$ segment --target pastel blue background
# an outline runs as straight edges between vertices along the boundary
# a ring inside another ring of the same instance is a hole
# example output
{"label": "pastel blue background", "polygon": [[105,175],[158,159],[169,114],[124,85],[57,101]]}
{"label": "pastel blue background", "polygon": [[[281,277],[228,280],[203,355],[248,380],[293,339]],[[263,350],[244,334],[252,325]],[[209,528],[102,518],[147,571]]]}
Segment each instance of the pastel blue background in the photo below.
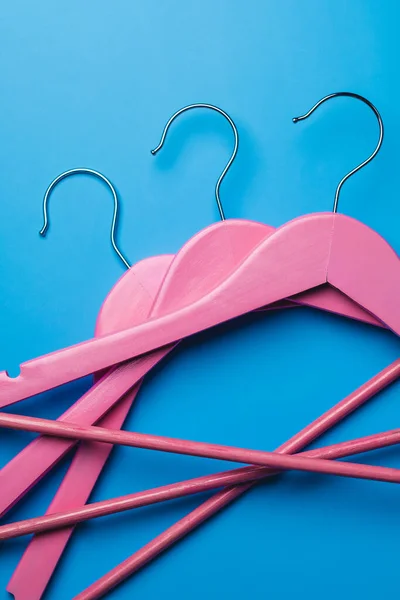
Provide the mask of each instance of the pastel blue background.
{"label": "pastel blue background", "polygon": [[[335,187],[341,176],[369,154],[377,141],[377,124],[368,109],[355,100],[337,99],[323,106],[309,121],[293,126],[290,118],[306,111],[323,95],[344,89],[365,95],[379,107],[387,130],[382,151],[374,162],[344,185],[339,210],[368,223],[400,251],[398,58],[400,10],[395,0],[211,1],[130,2],[126,0],[57,3],[18,1],[3,3],[0,21],[0,181],[1,213],[0,226],[1,368],[17,374],[19,362],[92,337],[98,307],[124,270],[108,244],[112,201],[104,185],[81,176],[60,184],[50,203],[52,226],[46,241],[39,238],[42,195],[51,179],[65,169],[83,165],[101,170],[117,185],[123,206],[118,237],[122,249],[133,263],[150,255],[175,252],[190,236],[218,218],[212,189],[232,149],[232,132],[222,118],[207,111],[190,112],[175,123],[163,152],[155,159],[148,152],[158,143],[164,123],[177,109],[191,102],[213,102],[226,110],[236,122],[240,133],[240,153],[220,192],[227,217],[255,219],[277,226],[302,213],[331,210]],[[251,492],[109,595],[113,599],[269,598],[274,599],[391,598],[398,590],[399,491],[397,486],[292,473]],[[399,344],[392,334],[316,311],[303,309],[251,317],[187,341],[147,380],[127,425],[140,431],[271,450],[398,357]],[[204,494],[82,525],[71,543],[45,598],[68,600],[197,505],[208,495]],[[229,468],[226,463],[117,448],[92,497],[99,500]],[[398,386],[393,386],[321,440],[324,445],[399,426]],[[89,379],[13,407],[13,411],[56,418],[91,384]],[[7,517],[11,520],[43,514],[67,466],[67,460]],[[27,541],[21,538],[0,547],[0,600],[7,598],[5,587]],[[4,464],[31,439],[26,434],[0,431],[0,464]],[[399,450],[394,448],[359,458],[377,464],[400,467]]]}

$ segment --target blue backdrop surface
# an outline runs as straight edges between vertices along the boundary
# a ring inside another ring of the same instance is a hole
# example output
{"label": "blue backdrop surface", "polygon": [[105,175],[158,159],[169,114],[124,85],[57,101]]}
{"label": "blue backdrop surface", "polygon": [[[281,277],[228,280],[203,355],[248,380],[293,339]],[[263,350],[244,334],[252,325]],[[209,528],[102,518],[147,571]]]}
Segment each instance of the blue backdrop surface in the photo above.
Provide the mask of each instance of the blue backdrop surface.
{"label": "blue backdrop surface", "polygon": [[[344,186],[339,210],[372,226],[400,252],[398,58],[400,9],[396,1],[326,0],[162,2],[96,1],[60,3],[19,0],[3,4],[0,20],[0,162],[1,166],[0,271],[0,367],[15,375],[22,361],[92,337],[99,307],[124,270],[110,248],[108,234],[112,207],[108,189],[87,177],[77,177],[61,184],[51,200],[52,228],[46,241],[40,238],[42,195],[51,179],[67,168],[85,166],[101,170],[116,184],[122,201],[119,244],[132,263],[152,255],[176,252],[189,237],[218,218],[212,190],[232,148],[230,125],[209,111],[190,112],[175,123],[162,153],[154,159],[149,152],[157,143],[166,120],[185,103],[204,102],[220,105],[235,120],[241,137],[238,158],[220,189],[227,217],[254,219],[276,226],[304,213],[330,210],[338,179],[370,153],[377,139],[377,124],[368,108],[354,100],[336,99],[320,108],[308,121],[294,126],[290,117],[306,112],[321,96],[344,89],[366,95],[381,111],[387,131],[379,157]],[[110,594],[110,599],[154,599],[246,598],[369,599],[392,597],[398,587],[399,491],[394,485],[288,473],[272,483],[257,487]],[[399,356],[399,342],[391,333],[309,309],[255,315],[184,342],[172,356],[147,378],[126,427],[144,432],[272,450]],[[77,530],[45,597],[68,600],[211,495],[192,497],[88,523]],[[226,469],[227,463],[117,448],[91,499],[103,499]],[[395,384],[320,441],[332,443],[397,427],[400,419],[399,388]],[[56,418],[91,385],[88,379],[12,407],[14,412]],[[66,459],[5,518],[5,522],[44,513],[69,463]],[[0,545],[0,600],[8,598],[5,588],[28,540],[20,539]],[[0,467],[13,457],[33,436],[0,430]],[[400,467],[399,450],[395,448],[359,457],[372,463]]]}

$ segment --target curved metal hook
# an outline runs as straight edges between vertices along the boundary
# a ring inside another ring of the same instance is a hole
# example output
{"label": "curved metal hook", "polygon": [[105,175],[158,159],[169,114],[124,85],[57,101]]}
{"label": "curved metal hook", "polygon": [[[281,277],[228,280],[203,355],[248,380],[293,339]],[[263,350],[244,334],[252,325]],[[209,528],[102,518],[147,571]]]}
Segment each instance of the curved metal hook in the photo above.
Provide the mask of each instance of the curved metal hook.
{"label": "curved metal hook", "polygon": [[222,221],[226,219],[221,201],[219,192],[221,184],[225,176],[232,164],[237,154],[239,139],[238,132],[235,124],[229,115],[219,107],[213,105],[202,103],[196,103],[184,107],[176,112],[169,120],[165,126],[163,131],[159,145],[155,149],[151,150],[151,155],[156,155],[159,150],[163,147],[166,136],[170,126],[175,119],[184,112],[196,108],[205,108],[213,110],[224,116],[231,126],[234,134],[234,148],[231,156],[227,164],[221,174],[217,182],[215,190],[215,196],[220,216]]}
{"label": "curved metal hook", "polygon": [[306,114],[292,119],[293,124],[306,119],[323,103],[332,98],[341,96],[342,97],[351,97],[360,100],[372,109],[377,119],[379,126],[379,137],[377,145],[372,154],[364,161],[344,176],[338,185],[336,190],[333,208],[333,212],[337,213],[339,196],[342,187],[346,180],[348,179],[358,171],[372,161],[379,151],[383,142],[384,132],[384,128],[382,118],[376,107],[367,99],[359,94],[348,92],[340,92],[336,93],[333,93],[326,96],[316,103]]}
{"label": "curved metal hook", "polygon": [[111,191],[114,202],[114,208],[112,222],[110,232],[110,238],[112,246],[114,250],[127,269],[130,269],[130,264],[120,251],[115,241],[115,231],[117,226],[119,202],[116,190],[108,178],[101,173],[95,170],[87,168],[75,168],[64,172],[59,175],[51,182],[46,191],[43,200],[43,211],[44,223],[42,228],[38,233],[43,237],[45,237],[49,226],[48,211],[47,207],[50,196],[56,185],[64,179],[72,175],[79,174],[87,174],[96,177],[105,183]]}

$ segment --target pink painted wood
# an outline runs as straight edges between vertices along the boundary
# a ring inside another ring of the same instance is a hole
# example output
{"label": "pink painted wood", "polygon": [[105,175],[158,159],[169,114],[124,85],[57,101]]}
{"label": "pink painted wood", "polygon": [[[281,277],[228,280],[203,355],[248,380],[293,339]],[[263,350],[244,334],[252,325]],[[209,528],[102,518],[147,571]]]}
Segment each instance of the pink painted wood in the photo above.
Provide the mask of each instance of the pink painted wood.
{"label": "pink painted wood", "polygon": [[[122,330],[144,320],[148,315],[157,292],[173,256],[151,258],[140,262],[130,269],[117,283],[106,298],[99,314],[96,330],[96,336]],[[72,527],[46,535],[35,536],[28,545],[9,583],[8,591],[18,590],[18,596],[26,597],[30,600],[40,600],[51,578],[73,531]],[[111,451],[112,447],[108,445],[91,443],[79,447],[58,491],[48,509],[47,514],[68,510],[84,505],[87,501]],[[140,381],[100,422],[101,426],[111,429],[120,429],[140,388]],[[58,457],[61,450],[59,440],[45,438],[47,458],[54,451]],[[23,453],[24,461],[22,468],[31,473],[32,465],[26,451]],[[17,469],[21,474],[21,465]],[[36,461],[36,468],[40,467]]]}
{"label": "pink painted wood", "polygon": [[[126,327],[142,322],[146,318],[173,256],[165,255],[144,260],[138,263],[122,276],[109,293],[100,310],[96,325],[96,336],[122,330]],[[8,585],[8,590],[11,594],[18,590],[17,596],[21,599],[38,600],[42,597],[66,546],[73,532],[73,528],[66,528],[61,531],[52,532],[45,535],[35,536],[30,542],[16,568]],[[90,443],[79,445],[71,464],[57,492],[46,513],[50,514],[84,506],[88,499],[103,469],[113,447],[105,444]],[[121,429],[124,422],[140,388],[140,381],[101,419],[99,425],[111,429]],[[48,453],[61,451],[59,439],[47,439],[46,445]],[[25,451],[25,463],[23,467],[29,470],[33,466]]]}
{"label": "pink painted wood", "polygon": [[[295,437],[304,445],[311,441],[318,435],[336,423],[364,403],[379,390],[388,385],[400,375],[400,360],[376,376],[347,398],[338,404],[334,409],[323,415]],[[132,496],[132,502],[137,503],[137,506],[183,495],[204,489],[215,487],[257,479],[259,474],[263,476],[272,475],[271,470],[259,467],[250,467],[243,469],[239,469],[229,473],[224,473],[192,481],[165,487],[160,489]],[[21,600],[25,598],[33,599],[32,591],[37,590],[38,586],[36,582],[31,579],[23,579],[21,575],[13,578],[9,585],[8,590]],[[387,433],[379,437],[367,438],[361,443],[384,445],[388,442],[394,442],[396,438],[396,433]],[[36,562],[38,574],[31,573],[32,578],[40,580],[41,564],[46,555],[37,555],[41,557],[38,563]],[[358,445],[358,452],[364,451],[373,447]],[[106,510],[111,510],[114,506],[112,500],[105,505]],[[117,500],[117,508],[120,509],[121,505],[125,505],[125,501],[121,503]],[[126,501],[126,507],[131,506],[130,496]],[[339,455],[331,453],[329,459]],[[85,513],[86,508],[82,508],[83,515],[92,513]],[[181,521],[175,526],[179,529],[181,525]],[[27,590],[26,581],[31,582]],[[72,514],[80,514],[79,509]],[[57,534],[48,534],[44,537]]]}
{"label": "pink painted wood", "polygon": [[[283,226],[260,243],[248,256],[234,272],[219,283],[222,274],[218,271],[216,257],[221,251],[221,236],[214,235],[212,227],[199,233],[184,246],[172,263],[155,306],[162,304],[164,315],[125,331],[86,342],[33,360],[21,365],[21,375],[13,380],[4,373],[0,374],[0,404],[4,406],[86,375],[170,344],[188,336],[266,305],[329,283],[398,334],[400,330],[400,314],[394,309],[400,288],[400,278],[395,275],[399,260],[388,244],[375,232],[351,218],[331,213],[319,213],[297,219]],[[231,235],[226,233],[228,243]],[[204,295],[198,300],[200,292]]]}
{"label": "pink painted wood", "polygon": [[[0,486],[3,491],[0,500],[0,513],[3,515],[46,473],[74,444],[60,440],[42,439],[33,442],[21,452],[0,471]],[[119,367],[106,376],[60,418],[64,420],[85,424],[93,424],[100,418],[153,366],[174,347],[171,346],[139,360],[135,363]],[[266,226],[249,223],[252,230],[252,236],[241,235],[235,222],[234,230],[236,235],[230,235],[230,251],[222,254],[220,258],[218,272],[222,274],[232,272],[243,252],[248,252],[250,242],[252,246],[264,238]],[[145,277],[145,272],[141,272],[138,277],[133,266],[120,283],[123,287],[122,293],[128,298],[135,293],[131,286],[139,284],[146,288],[145,281],[141,284],[141,278]],[[148,305],[147,315],[143,316],[142,321],[148,316],[152,305]],[[162,280],[162,276],[157,283],[160,287]],[[229,224],[225,231],[231,229]]]}
{"label": "pink painted wood", "polygon": [[[212,489],[250,482],[254,482],[279,473],[267,467],[244,467],[238,469],[201,477],[107,500],[93,503],[63,512],[52,513],[37,517],[0,526],[0,540],[5,540],[27,535],[53,531],[62,528],[69,528],[85,521],[159,503],[165,501],[207,491]],[[396,429],[300,453],[299,456],[329,460],[342,458],[398,444],[400,443],[400,429]],[[15,596],[19,599],[21,595],[19,589]]]}
{"label": "pink painted wood", "polygon": [[[75,598],[75,600],[94,600],[101,597],[125,579],[139,570],[167,549],[220,510],[227,506],[258,482],[254,481],[231,487],[225,487],[211,498],[207,500],[182,519],[170,527],[147,544]],[[397,379],[400,360],[392,365],[373,378],[358,390],[343,400],[289,440],[278,448],[277,452],[288,454],[300,451],[364,403],[378,391]],[[236,474],[247,469],[252,469],[251,476],[254,476],[253,467],[236,470]],[[265,476],[272,474],[265,471]]]}
{"label": "pink painted wood", "polygon": [[[206,231],[206,268],[198,269],[196,279],[190,279],[191,293],[190,300],[201,296],[220,282],[242,262],[242,257],[250,252],[259,241],[266,239],[266,231],[270,234],[273,229],[267,226],[255,223],[233,220],[211,226]],[[65,421],[88,425],[95,423],[137,382],[164,356],[174,347],[170,346],[124,365],[116,367],[92,388],[59,419]],[[4,515],[24,494],[36,484],[73,445],[73,442],[47,439],[42,438],[34,441],[21,452],[0,471],[0,486],[2,490],[0,501],[0,516]],[[307,302],[317,307],[321,305],[325,309],[341,311],[355,318],[374,324],[378,322],[338,292],[330,289],[316,290],[308,295]],[[144,270],[136,274],[132,270],[120,281],[128,298],[132,295],[131,283],[138,285],[144,276]],[[156,317],[165,313],[164,301],[159,301],[153,308],[151,314]],[[166,298],[168,311],[171,307],[169,296]],[[302,299],[296,298],[295,301],[301,303]]]}
{"label": "pink painted wood", "polygon": [[[109,294],[100,312],[97,324],[96,335],[118,331],[142,321],[148,316],[155,296],[173,256],[163,256],[145,260],[131,268],[119,281]],[[51,578],[73,530],[70,528],[47,535],[37,536],[31,540],[9,583],[9,590],[18,589],[19,595],[34,600],[41,598]],[[77,507],[85,504],[102,470],[111,450],[111,446],[100,444],[85,444],[79,447],[70,467],[60,487],[47,512],[52,513]],[[140,387],[140,381],[101,421],[101,425],[113,429],[120,429]],[[18,470],[17,479],[23,470],[32,475],[32,470],[40,468],[40,462],[32,465],[35,455],[31,444],[19,457],[17,464],[13,463],[13,468]],[[47,447],[42,449],[48,459],[54,453],[59,457],[62,450],[60,440],[48,438],[40,441]],[[121,372],[118,377],[123,378],[125,373]],[[22,498],[22,492],[17,493]]]}
{"label": "pink painted wood", "polygon": [[4,413],[0,413],[0,427],[35,432],[53,436],[76,440],[98,442],[200,457],[271,467],[286,470],[291,469],[363,479],[400,483],[400,469],[374,466],[348,462],[344,463],[328,460],[280,454],[275,452],[259,451],[214,444],[179,439],[119,430],[112,430],[97,426],[86,427],[39,418]]}

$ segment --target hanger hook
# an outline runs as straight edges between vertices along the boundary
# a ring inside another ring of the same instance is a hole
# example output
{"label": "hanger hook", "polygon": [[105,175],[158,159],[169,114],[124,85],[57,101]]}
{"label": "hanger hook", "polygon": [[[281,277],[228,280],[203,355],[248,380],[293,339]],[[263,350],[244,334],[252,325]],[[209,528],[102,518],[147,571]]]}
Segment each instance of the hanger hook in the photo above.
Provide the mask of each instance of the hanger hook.
{"label": "hanger hook", "polygon": [[203,103],[196,103],[184,107],[177,111],[169,120],[166,124],[163,131],[159,145],[155,149],[151,150],[151,155],[156,155],[161,148],[163,147],[167,133],[171,124],[178,116],[187,111],[196,108],[206,108],[217,112],[223,116],[230,124],[232,128],[234,136],[234,148],[231,156],[220,176],[215,187],[215,195],[220,217],[223,222],[226,219],[220,197],[220,186],[225,176],[232,164],[237,154],[239,141],[238,131],[235,124],[229,115],[220,108],[214,105]]}
{"label": "hanger hook", "polygon": [[105,183],[111,191],[114,202],[114,208],[110,234],[111,243],[114,250],[126,268],[130,269],[130,264],[120,251],[115,241],[115,232],[118,219],[119,199],[115,188],[108,178],[98,171],[88,168],[75,168],[66,171],[57,176],[49,185],[44,195],[43,202],[43,213],[44,221],[43,226],[39,233],[42,237],[45,237],[49,226],[48,209],[47,207],[50,196],[57,184],[67,177],[78,174],[87,174],[96,177]]}
{"label": "hanger hook", "polygon": [[333,208],[333,212],[336,213],[338,208],[338,202],[341,189],[346,180],[348,179],[358,171],[372,161],[379,151],[383,142],[384,132],[384,127],[381,115],[375,106],[367,99],[359,94],[348,92],[336,92],[338,93],[333,93],[326,96],[317,102],[306,114],[292,119],[293,124],[306,119],[323,103],[332,98],[341,96],[344,97],[351,97],[361,101],[371,108],[377,118],[379,126],[379,137],[377,145],[372,154],[364,161],[343,177],[336,189]]}

